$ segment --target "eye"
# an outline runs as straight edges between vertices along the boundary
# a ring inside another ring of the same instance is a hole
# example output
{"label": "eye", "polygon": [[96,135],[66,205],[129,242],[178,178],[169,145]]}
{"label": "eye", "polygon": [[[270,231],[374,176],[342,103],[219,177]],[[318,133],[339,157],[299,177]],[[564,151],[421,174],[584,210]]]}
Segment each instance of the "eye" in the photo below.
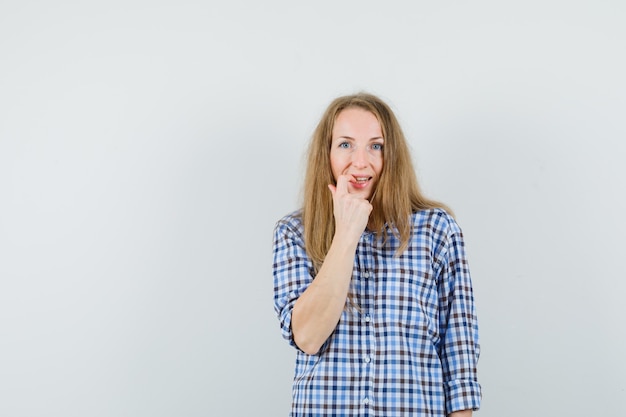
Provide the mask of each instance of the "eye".
{"label": "eye", "polygon": [[337,146],[340,148],[345,149],[349,149],[350,147],[350,143],[346,141],[342,142]]}
{"label": "eye", "polygon": [[371,145],[371,149],[377,151],[379,151],[383,149],[383,144],[381,143],[374,143]]}

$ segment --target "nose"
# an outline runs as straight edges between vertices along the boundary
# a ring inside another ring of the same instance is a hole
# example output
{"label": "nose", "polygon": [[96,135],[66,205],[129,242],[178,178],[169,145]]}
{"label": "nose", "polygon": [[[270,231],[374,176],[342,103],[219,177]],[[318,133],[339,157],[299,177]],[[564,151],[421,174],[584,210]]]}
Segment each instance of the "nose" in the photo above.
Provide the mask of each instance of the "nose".
{"label": "nose", "polygon": [[368,160],[368,156],[367,149],[363,147],[358,147],[353,151],[352,156],[352,165],[356,167],[357,168],[363,168],[367,166]]}

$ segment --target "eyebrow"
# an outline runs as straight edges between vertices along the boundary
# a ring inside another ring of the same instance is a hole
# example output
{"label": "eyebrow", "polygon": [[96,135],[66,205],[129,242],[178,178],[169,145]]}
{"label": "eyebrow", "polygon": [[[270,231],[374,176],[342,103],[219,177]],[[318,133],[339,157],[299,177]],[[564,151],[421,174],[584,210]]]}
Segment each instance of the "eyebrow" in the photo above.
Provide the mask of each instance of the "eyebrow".
{"label": "eyebrow", "polygon": [[[342,139],[357,140],[349,136],[341,135],[334,139]],[[385,139],[381,136],[377,137],[374,137],[369,139],[369,141],[379,140],[380,139],[384,140]]]}

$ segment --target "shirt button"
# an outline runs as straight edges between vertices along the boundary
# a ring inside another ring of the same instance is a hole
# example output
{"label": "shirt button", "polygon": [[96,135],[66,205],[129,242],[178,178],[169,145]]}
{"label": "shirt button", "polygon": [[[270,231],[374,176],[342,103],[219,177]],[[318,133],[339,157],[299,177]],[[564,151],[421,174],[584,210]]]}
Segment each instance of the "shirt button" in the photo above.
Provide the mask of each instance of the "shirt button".
{"label": "shirt button", "polygon": [[365,277],[363,278],[368,278],[370,277],[370,273],[368,272],[364,272],[363,276]]}
{"label": "shirt button", "polygon": [[370,363],[371,359],[369,355],[365,355],[364,360],[365,363]]}
{"label": "shirt button", "polygon": [[368,313],[365,317],[365,322],[369,322],[368,323],[371,321],[371,317]]}
{"label": "shirt button", "polygon": [[370,399],[366,398],[363,400],[363,404],[365,405],[368,405],[369,404],[369,400]]}

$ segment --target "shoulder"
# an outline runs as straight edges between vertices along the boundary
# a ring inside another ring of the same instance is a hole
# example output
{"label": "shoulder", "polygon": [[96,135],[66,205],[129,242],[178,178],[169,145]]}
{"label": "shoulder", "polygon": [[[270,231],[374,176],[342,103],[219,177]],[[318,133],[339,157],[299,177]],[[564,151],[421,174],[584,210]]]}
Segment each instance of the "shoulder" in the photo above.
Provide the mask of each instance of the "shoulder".
{"label": "shoulder", "polygon": [[275,233],[296,235],[301,236],[303,233],[302,214],[302,210],[296,210],[284,216],[276,222],[275,229]]}
{"label": "shoulder", "polygon": [[428,248],[432,251],[432,255],[435,262],[441,265],[446,262],[451,250],[463,246],[463,235],[461,229],[452,215],[445,210],[440,208],[419,211],[413,214],[413,233],[411,243],[414,247]]}
{"label": "shoulder", "polygon": [[434,232],[446,235],[450,235],[462,232],[458,224],[452,215],[442,208],[435,208],[433,209],[421,210],[413,213],[412,218],[413,225],[415,229],[427,228]]}

